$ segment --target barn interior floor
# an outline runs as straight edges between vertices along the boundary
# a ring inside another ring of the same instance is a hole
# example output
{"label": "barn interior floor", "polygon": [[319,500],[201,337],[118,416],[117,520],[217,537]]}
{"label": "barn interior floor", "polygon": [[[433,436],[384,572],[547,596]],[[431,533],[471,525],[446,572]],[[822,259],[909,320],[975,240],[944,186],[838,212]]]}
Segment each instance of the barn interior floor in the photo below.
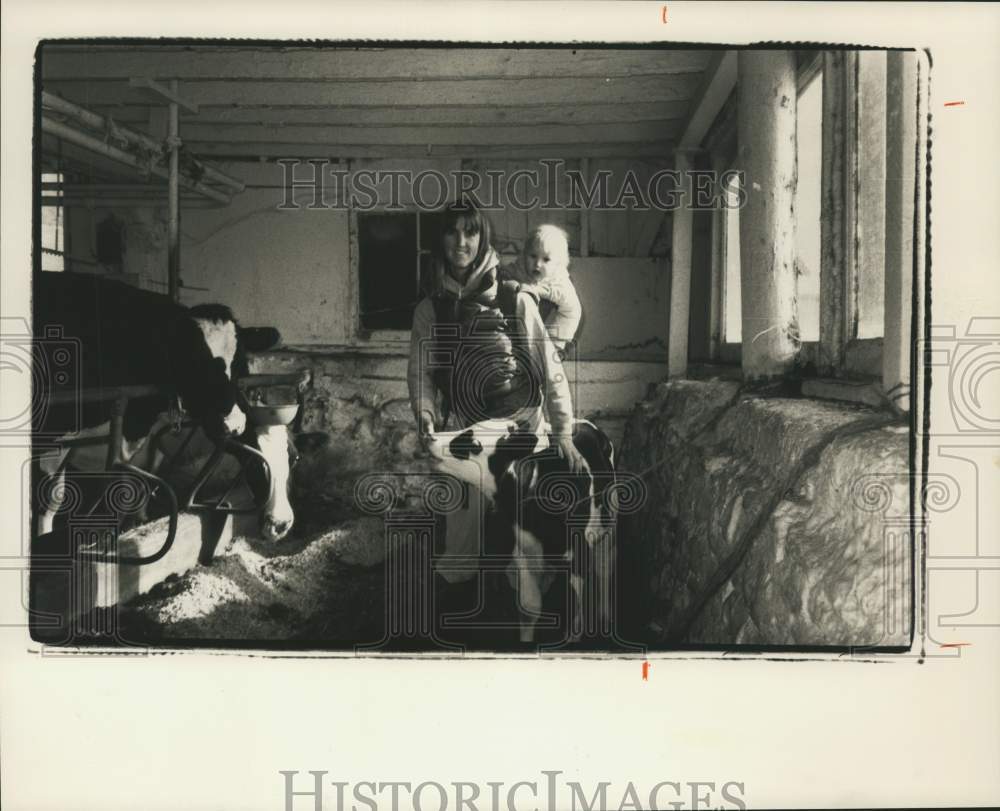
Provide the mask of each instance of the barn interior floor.
{"label": "barn interior floor", "polygon": [[[465,650],[520,651],[514,594],[502,574],[485,579],[481,600],[474,582],[452,588],[414,563],[419,555],[396,555],[395,561],[405,561],[390,578],[386,560],[388,545],[382,517],[359,514],[351,504],[334,500],[297,509],[296,525],[286,539],[273,543],[259,537],[254,516],[236,516],[232,541],[211,563],[171,577],[118,609],[117,628],[123,642],[182,647],[254,647],[328,650],[461,652]],[[412,610],[390,631],[394,599],[425,600],[428,617]],[[439,612],[476,614],[474,619],[449,620],[448,628],[435,623],[431,604]],[[557,585],[548,595],[545,609],[556,611],[567,595]],[[537,635],[540,642],[557,641],[557,636],[543,628]]]}

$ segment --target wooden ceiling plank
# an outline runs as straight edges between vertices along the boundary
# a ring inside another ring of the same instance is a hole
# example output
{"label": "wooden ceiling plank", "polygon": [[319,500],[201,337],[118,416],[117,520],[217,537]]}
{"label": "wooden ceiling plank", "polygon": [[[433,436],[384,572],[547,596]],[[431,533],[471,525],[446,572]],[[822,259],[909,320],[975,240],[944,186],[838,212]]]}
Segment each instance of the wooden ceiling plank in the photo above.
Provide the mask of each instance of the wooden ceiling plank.
{"label": "wooden ceiling plank", "polygon": [[652,143],[554,144],[512,145],[499,144],[459,145],[436,145],[429,150],[424,146],[411,145],[381,146],[366,144],[279,143],[275,142],[255,143],[192,142],[188,145],[200,155],[217,158],[324,158],[339,159],[362,158],[434,158],[441,157],[530,159],[530,160],[589,157],[614,157],[628,159],[650,157],[666,159],[672,154],[674,144],[668,141]]}
{"label": "wooden ceiling plank", "polygon": [[442,80],[493,78],[666,76],[703,72],[711,59],[711,50],[511,49],[459,48],[455,49],[407,48],[385,50],[249,48],[192,48],[168,51],[155,46],[117,49],[45,46],[41,57],[44,78],[119,79],[135,75],[182,80],[216,78],[233,80],[392,81],[407,79]]}
{"label": "wooden ceiling plank", "polygon": [[[182,115],[180,123],[217,124],[311,124],[383,126],[409,125],[430,126],[449,126],[458,125],[479,126],[525,124],[542,125],[564,125],[639,122],[684,119],[691,104],[685,101],[630,104],[587,104],[531,106],[418,106],[367,107],[334,105],[312,106],[202,106],[198,116]],[[148,120],[148,108],[144,106],[114,106],[94,105],[92,109],[121,123],[145,124]]]}
{"label": "wooden ceiling plank", "polygon": [[426,128],[420,127],[396,127],[390,128],[306,126],[220,125],[187,124],[181,132],[184,142],[266,142],[387,145],[466,144],[473,146],[485,142],[518,145],[545,143],[561,143],[644,142],[670,139],[681,134],[681,121],[666,121],[637,124],[587,125],[579,126],[507,126]]}
{"label": "wooden ceiling plank", "polygon": [[[333,85],[311,82],[252,82],[188,81],[184,87],[185,97],[194,105],[327,105],[384,106],[411,105],[483,106],[486,101],[503,106],[591,103],[626,104],[691,100],[701,83],[699,73],[679,76],[576,80],[557,79],[489,80],[470,80],[434,82],[406,81],[387,83],[358,82]],[[44,88],[86,106],[147,103],[138,90],[129,88],[127,82],[45,81]]]}

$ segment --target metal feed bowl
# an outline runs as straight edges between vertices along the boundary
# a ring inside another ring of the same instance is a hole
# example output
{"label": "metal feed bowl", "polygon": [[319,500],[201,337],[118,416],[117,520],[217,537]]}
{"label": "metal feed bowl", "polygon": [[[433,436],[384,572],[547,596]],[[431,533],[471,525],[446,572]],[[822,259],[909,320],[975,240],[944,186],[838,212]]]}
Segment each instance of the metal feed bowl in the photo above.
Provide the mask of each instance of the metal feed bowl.
{"label": "metal feed bowl", "polygon": [[254,405],[250,406],[250,418],[254,425],[261,426],[289,425],[296,417],[299,407],[299,403],[271,405],[266,404]]}

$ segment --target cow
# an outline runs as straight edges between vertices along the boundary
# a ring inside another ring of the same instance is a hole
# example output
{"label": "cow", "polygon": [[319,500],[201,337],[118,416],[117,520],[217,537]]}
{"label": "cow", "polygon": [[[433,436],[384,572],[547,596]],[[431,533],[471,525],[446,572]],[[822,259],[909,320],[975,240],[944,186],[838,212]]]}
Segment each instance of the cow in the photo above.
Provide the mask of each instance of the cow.
{"label": "cow", "polygon": [[507,575],[518,594],[520,641],[532,642],[543,599],[553,579],[551,561],[561,558],[568,567],[576,605],[571,626],[570,641],[579,641],[584,623],[583,611],[594,604],[584,596],[594,594],[600,626],[609,629],[615,513],[609,489],[614,483],[614,448],[605,434],[588,420],[574,420],[573,442],[590,467],[587,473],[574,475],[544,432],[535,432],[504,421],[486,420],[463,430],[437,433],[428,437],[428,450],[437,470],[478,488],[492,501],[493,514],[505,532],[512,559]]}
{"label": "cow", "polygon": [[[294,512],[289,499],[290,471],[300,457],[286,424],[275,422],[264,417],[253,418],[255,406],[265,404],[265,396],[261,390],[250,392],[249,399],[241,395],[241,402],[251,410],[251,417],[245,430],[238,438],[241,444],[257,449],[266,460],[270,477],[266,476],[256,460],[244,454],[242,459],[246,466],[248,482],[257,504],[261,506],[259,528],[262,538],[276,542],[287,536],[294,523]],[[231,378],[237,381],[248,376],[250,372],[243,331],[229,308],[219,304],[202,304],[189,307],[189,314],[201,328],[209,345],[225,347],[225,354]],[[206,437],[202,434],[188,448],[197,456],[206,457],[212,452]],[[150,460],[148,469],[155,474],[163,462],[158,448],[150,448],[155,457]],[[300,386],[305,384],[307,377],[300,380]]]}
{"label": "cow", "polygon": [[[230,310],[222,305],[201,305],[189,309],[160,294],[134,288],[117,281],[89,275],[49,272],[34,277],[34,337],[41,359],[54,331],[73,349],[71,390],[160,384],[176,392],[176,401],[164,395],[130,398],[124,413],[122,445],[114,450],[118,459],[154,473],[161,462],[150,438],[185,412],[212,441],[238,437],[251,444],[258,444],[257,432],[249,425],[233,375],[242,366],[238,326]],[[32,427],[35,447],[67,436],[98,439],[109,435],[112,402],[84,402],[73,396],[67,402],[53,403],[48,396],[68,387],[46,373],[37,375]],[[67,464],[83,470],[103,469],[108,451],[102,444],[59,451],[41,458],[40,469],[49,479],[39,492],[59,493],[60,481]],[[38,508],[37,534],[51,532],[56,504],[43,502]],[[270,461],[273,489],[283,493],[288,484],[275,475],[287,470],[287,453]],[[274,524],[285,532],[291,525],[289,505]],[[262,447],[270,448],[278,443],[266,440]]]}

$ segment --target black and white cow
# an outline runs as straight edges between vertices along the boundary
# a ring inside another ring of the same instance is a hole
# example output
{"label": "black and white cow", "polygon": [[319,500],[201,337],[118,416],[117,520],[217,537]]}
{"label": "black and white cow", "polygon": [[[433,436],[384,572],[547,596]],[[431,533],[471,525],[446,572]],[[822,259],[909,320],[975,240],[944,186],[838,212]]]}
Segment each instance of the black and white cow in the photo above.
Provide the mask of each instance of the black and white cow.
{"label": "black and white cow", "polygon": [[[299,455],[286,425],[257,423],[250,419],[245,430],[239,438],[242,443],[258,449],[267,462],[270,475],[268,491],[268,479],[259,465],[251,463],[247,465],[248,482],[260,507],[260,533],[267,540],[277,541],[285,537],[294,525],[294,512],[289,500],[290,472]],[[222,344],[225,348],[231,378],[235,380],[246,377],[250,371],[241,330],[231,310],[227,306],[216,304],[201,304],[189,308],[189,313],[202,330],[210,346]],[[201,445],[205,457],[211,451],[202,443],[196,443]],[[158,466],[160,460],[153,460],[153,472]],[[251,395],[251,406],[255,405],[256,398]],[[223,335],[221,342],[216,336]],[[233,353],[228,351],[232,345]]]}
{"label": "black and white cow", "polygon": [[531,642],[544,597],[553,579],[552,560],[561,559],[568,565],[576,606],[571,622],[570,640],[578,640],[584,625],[583,611],[596,607],[598,627],[609,628],[612,608],[611,582],[614,556],[614,512],[608,490],[614,480],[614,449],[608,437],[589,421],[574,420],[573,442],[588,464],[589,473],[573,474],[545,433],[530,431],[502,421],[488,420],[459,431],[436,433],[427,444],[438,470],[481,489],[492,500],[498,520],[508,529],[512,562],[507,574],[519,595],[521,641]]}
{"label": "black and white cow", "polygon": [[[176,416],[179,406],[212,440],[238,436],[256,444],[256,433],[249,427],[232,374],[239,363],[238,325],[228,308],[215,304],[188,309],[164,296],[96,276],[49,272],[37,275],[33,284],[34,332],[36,347],[52,340],[53,328],[72,349],[70,390],[121,387],[157,383],[175,390],[179,404],[163,396],[130,398],[123,417],[123,436],[118,458],[154,473],[159,462],[148,439]],[[109,433],[112,402],[51,402],[48,395],[68,388],[52,375],[37,374],[32,427],[36,444],[44,444],[45,437],[105,438]],[[57,481],[68,464],[83,470],[102,470],[108,453],[104,443],[42,456],[40,472]],[[280,457],[271,465],[273,489],[284,494],[288,482],[280,480],[280,473],[287,470],[287,433]],[[36,529],[40,535],[51,530],[57,504],[40,504]],[[59,493],[58,481],[38,490]],[[289,528],[292,521],[282,513],[280,525]]]}

